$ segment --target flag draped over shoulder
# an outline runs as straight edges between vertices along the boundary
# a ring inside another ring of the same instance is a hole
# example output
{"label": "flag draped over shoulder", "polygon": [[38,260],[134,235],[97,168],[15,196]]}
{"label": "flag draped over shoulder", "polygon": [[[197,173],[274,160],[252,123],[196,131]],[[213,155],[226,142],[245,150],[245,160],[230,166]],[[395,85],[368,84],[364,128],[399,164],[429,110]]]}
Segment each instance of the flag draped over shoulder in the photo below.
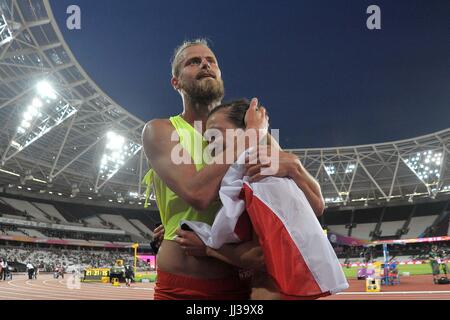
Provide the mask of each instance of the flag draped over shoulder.
{"label": "flag draped over shoulder", "polygon": [[207,246],[217,249],[228,243],[235,243],[251,240],[251,230],[248,218],[259,239],[264,255],[267,271],[276,283],[281,293],[286,296],[297,297],[315,296],[328,293],[333,294],[348,288],[348,284],[337,257],[310,205],[304,194],[291,179],[283,178],[269,177],[257,183],[248,183],[247,177],[243,177],[245,170],[244,165],[238,164],[243,162],[238,161],[228,171],[222,182],[219,194],[223,206],[219,211],[212,226],[201,222],[185,221],[180,222],[190,226],[199,236]]}

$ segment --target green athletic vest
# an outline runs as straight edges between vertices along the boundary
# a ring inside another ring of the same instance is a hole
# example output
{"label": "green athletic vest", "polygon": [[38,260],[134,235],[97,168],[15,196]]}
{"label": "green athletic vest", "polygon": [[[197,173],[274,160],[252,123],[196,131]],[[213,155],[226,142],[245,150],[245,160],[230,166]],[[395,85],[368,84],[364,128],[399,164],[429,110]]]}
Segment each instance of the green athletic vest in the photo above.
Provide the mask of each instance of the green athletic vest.
{"label": "green athletic vest", "polygon": [[[162,223],[165,229],[164,240],[173,240],[176,235],[175,233],[178,228],[181,220],[200,221],[212,225],[216,214],[220,208],[221,204],[218,200],[212,203],[208,209],[200,212],[191,207],[190,205],[177,195],[162,181],[153,169],[150,169],[144,178],[143,183],[147,186],[145,208],[148,208],[148,202],[152,183],[156,196],[156,200],[159,210]],[[186,150],[194,161],[197,171],[200,171],[205,165],[203,161],[203,152],[207,145],[207,142],[200,133],[196,130],[180,116],[169,118],[179,137],[181,147]]]}

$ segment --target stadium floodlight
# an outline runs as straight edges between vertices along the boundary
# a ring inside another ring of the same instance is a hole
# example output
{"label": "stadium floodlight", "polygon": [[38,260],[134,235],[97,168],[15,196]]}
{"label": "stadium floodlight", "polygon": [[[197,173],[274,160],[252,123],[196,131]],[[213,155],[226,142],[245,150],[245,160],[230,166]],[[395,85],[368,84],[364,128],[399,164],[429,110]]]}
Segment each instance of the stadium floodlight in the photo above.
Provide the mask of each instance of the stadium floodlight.
{"label": "stadium floodlight", "polygon": [[16,177],[20,177],[20,174],[15,173],[7,170],[0,169],[0,172],[5,173],[9,175],[16,176]]}
{"label": "stadium floodlight", "polygon": [[333,165],[327,165],[329,166],[325,166],[325,169],[329,175],[334,175],[336,172],[335,166]]}
{"label": "stadium floodlight", "polygon": [[55,91],[51,85],[46,81],[42,81],[37,84],[37,92],[40,97],[47,100],[48,103],[50,100],[56,100],[57,96]]}
{"label": "stadium floodlight", "polygon": [[408,159],[404,159],[405,164],[409,167],[424,184],[428,187],[437,185],[440,179],[441,164],[443,166],[443,157],[442,152],[438,152],[430,150],[416,153],[409,156]]}
{"label": "stadium floodlight", "polygon": [[326,198],[324,199],[326,204],[331,203],[342,203],[343,201],[342,197],[337,197],[333,198]]}
{"label": "stadium floodlight", "polygon": [[138,192],[129,192],[129,195],[131,198],[138,199],[140,196]]}
{"label": "stadium floodlight", "polygon": [[141,150],[142,146],[112,131],[109,131],[106,136],[106,141],[105,150],[102,158],[101,159],[100,166],[95,187],[95,191],[99,189],[119,171],[125,164],[128,161],[136,155]]}
{"label": "stadium floodlight", "polygon": [[0,47],[12,41],[13,39],[13,35],[10,27],[4,15],[2,14],[0,14]]}
{"label": "stadium floodlight", "polygon": [[2,163],[6,162],[24,149],[72,116],[78,111],[60,95],[56,92],[49,82],[45,81],[41,81],[36,86],[35,95],[27,96],[24,101],[24,107],[17,113],[22,116],[17,120],[18,124],[17,129],[7,148],[2,157]]}
{"label": "stadium floodlight", "polygon": [[356,165],[354,164],[348,164],[346,169],[345,172],[347,174],[349,173],[353,173],[354,169],[355,171]]}
{"label": "stadium floodlight", "polygon": [[74,198],[79,194],[80,190],[81,189],[79,189],[77,184],[72,184],[71,194],[70,197],[73,198]]}

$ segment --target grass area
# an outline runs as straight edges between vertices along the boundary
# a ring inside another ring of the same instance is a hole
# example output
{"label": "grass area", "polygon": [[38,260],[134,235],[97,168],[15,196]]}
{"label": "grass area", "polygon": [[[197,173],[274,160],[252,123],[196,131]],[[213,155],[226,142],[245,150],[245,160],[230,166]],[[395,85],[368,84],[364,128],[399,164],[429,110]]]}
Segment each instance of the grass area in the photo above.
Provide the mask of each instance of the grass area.
{"label": "grass area", "polygon": [[[432,275],[432,270],[430,264],[422,264],[418,265],[399,265],[398,268],[401,276],[403,272],[409,272],[411,276],[412,275]],[[348,279],[356,278],[357,276],[357,272],[360,267],[354,267],[350,268],[344,267],[343,268],[344,273]],[[450,267],[450,264],[447,265]]]}
{"label": "grass area", "polygon": [[137,273],[135,277],[135,281],[137,282],[141,282],[143,279],[147,279],[151,282],[155,282],[156,280],[156,272],[152,272],[148,273]]}

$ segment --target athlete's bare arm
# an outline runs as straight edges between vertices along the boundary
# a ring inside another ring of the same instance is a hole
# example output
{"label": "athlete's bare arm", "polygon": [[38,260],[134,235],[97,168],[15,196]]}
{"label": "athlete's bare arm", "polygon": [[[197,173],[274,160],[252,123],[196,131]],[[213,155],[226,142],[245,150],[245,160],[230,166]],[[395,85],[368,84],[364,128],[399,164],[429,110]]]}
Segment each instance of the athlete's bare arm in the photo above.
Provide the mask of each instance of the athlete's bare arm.
{"label": "athlete's bare arm", "polygon": [[257,235],[254,233],[251,241],[234,244],[225,244],[219,249],[213,249],[205,245],[195,232],[185,231],[179,228],[176,232],[177,236],[175,240],[185,252],[188,256],[207,256],[215,258],[232,265],[238,267],[245,269],[258,269],[264,267],[264,255],[258,241]]}

